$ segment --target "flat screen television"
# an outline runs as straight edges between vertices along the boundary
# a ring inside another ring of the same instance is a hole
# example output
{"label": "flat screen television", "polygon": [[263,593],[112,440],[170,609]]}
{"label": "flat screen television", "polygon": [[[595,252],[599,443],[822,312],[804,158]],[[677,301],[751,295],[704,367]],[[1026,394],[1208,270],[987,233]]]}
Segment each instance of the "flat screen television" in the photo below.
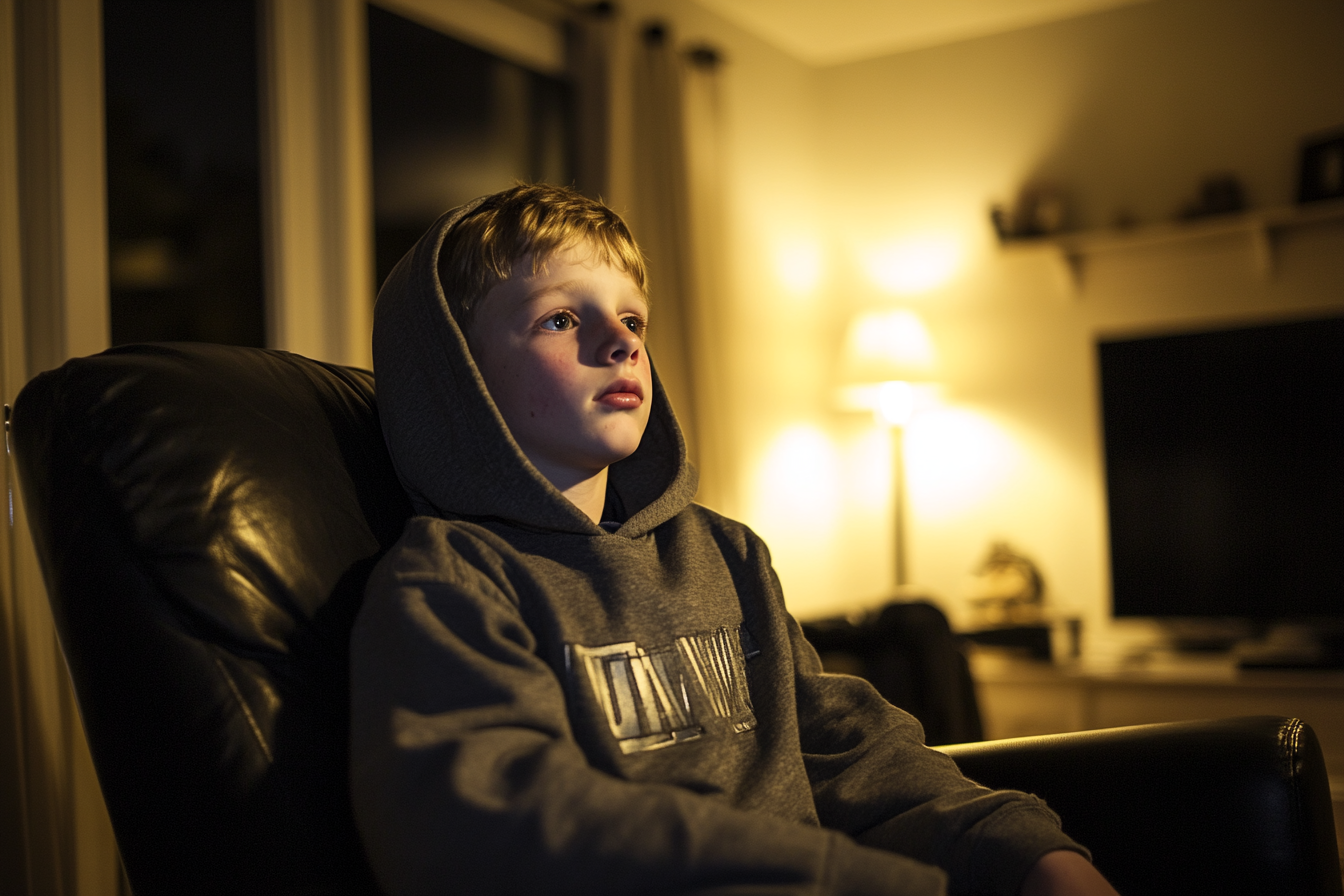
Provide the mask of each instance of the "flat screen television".
{"label": "flat screen television", "polygon": [[1344,619],[1344,316],[1210,331],[1098,340],[1098,351],[1115,616],[1214,618],[1302,622]]}

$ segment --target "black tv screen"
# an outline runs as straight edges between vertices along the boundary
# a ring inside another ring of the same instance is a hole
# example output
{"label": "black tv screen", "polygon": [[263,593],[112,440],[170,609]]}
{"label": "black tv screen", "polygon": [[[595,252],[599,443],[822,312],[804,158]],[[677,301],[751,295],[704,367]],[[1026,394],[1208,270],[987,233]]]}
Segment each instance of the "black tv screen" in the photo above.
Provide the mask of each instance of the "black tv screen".
{"label": "black tv screen", "polygon": [[1301,618],[1344,617],[1344,317],[1222,330],[1098,341],[1115,616]]}

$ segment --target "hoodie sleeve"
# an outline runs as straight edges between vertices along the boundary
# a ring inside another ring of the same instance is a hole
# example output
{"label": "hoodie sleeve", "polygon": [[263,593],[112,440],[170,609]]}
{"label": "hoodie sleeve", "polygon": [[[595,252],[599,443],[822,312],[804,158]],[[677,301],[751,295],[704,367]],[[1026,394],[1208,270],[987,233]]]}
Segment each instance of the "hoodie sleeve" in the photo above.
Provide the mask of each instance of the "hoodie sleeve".
{"label": "hoodie sleeve", "polygon": [[378,881],[388,893],[571,893],[935,894],[944,892],[945,873],[922,862],[858,844],[843,834],[730,807],[721,800],[671,786],[631,783],[591,767],[570,733],[562,682],[536,652],[537,644],[503,584],[445,544],[407,544],[404,537],[372,575],[352,643],[352,794],[357,822]]}
{"label": "hoodie sleeve", "polygon": [[1063,849],[1091,855],[1062,832],[1058,816],[1039,798],[1022,792],[989,790],[965,778],[950,758],[923,745],[923,729],[914,717],[890,704],[867,682],[856,677],[822,673],[819,658],[791,616],[788,621],[794,654],[799,721],[804,758],[821,824],[850,834],[860,843],[900,853],[949,871],[949,893],[1016,894],[1032,865],[1048,851]]}

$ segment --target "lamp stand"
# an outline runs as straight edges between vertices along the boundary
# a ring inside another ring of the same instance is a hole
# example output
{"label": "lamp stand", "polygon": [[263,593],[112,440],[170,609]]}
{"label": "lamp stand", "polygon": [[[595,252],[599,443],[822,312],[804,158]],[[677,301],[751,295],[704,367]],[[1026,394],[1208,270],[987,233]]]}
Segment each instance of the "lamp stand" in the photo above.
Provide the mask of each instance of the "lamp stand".
{"label": "lamp stand", "polygon": [[905,541],[906,522],[905,517],[906,490],[903,445],[903,426],[891,426],[893,497],[894,559],[895,585],[899,588],[907,584]]}

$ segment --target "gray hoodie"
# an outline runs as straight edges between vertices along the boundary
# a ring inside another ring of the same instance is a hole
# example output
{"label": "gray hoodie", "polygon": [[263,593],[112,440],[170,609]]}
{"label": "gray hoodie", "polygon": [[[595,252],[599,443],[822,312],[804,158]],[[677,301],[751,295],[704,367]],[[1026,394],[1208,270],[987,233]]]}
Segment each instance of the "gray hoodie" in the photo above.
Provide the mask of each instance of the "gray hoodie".
{"label": "gray hoodie", "polygon": [[600,527],[560,494],[522,454],[493,403],[446,304],[436,270],[439,247],[466,207],[444,215],[397,266],[379,294],[373,339],[379,410],[390,453],[419,514],[372,574],[352,641],[352,791],[357,822],[379,881],[389,893],[598,893],[886,894],[1015,893],[1029,867],[1049,849],[1081,849],[1061,833],[1057,817],[1035,796],[983,788],[964,778],[948,758],[923,746],[920,725],[857,678],[826,674],[786,608],[765,544],[746,527],[692,503],[697,481],[674,415],[655,377],[651,422],[636,453],[609,468],[609,503],[620,525]]}

